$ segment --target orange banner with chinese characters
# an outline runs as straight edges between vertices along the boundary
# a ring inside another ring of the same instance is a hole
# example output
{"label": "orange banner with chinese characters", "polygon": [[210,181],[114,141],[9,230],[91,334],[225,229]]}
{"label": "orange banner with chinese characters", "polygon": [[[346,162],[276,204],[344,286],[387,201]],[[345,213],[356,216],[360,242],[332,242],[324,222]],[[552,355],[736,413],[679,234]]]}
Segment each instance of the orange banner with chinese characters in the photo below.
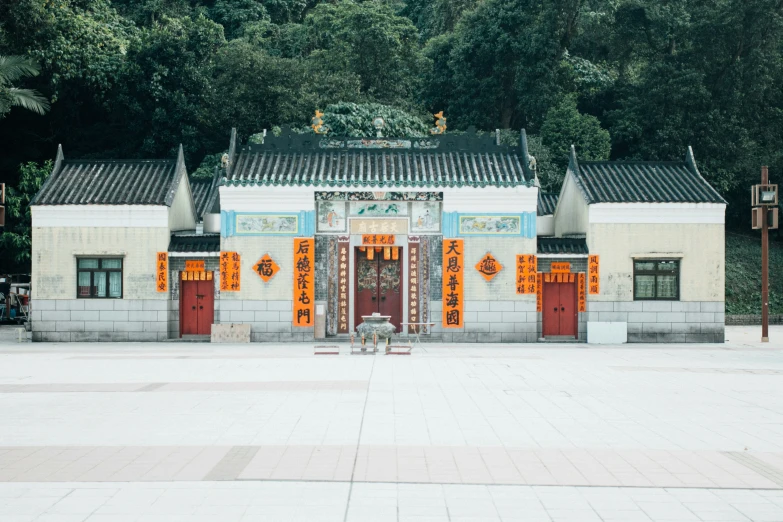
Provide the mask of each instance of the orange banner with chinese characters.
{"label": "orange banner with chinese characters", "polygon": [[188,271],[201,272],[205,271],[205,262],[202,260],[185,260],[185,270]]}
{"label": "orange banner with chinese characters", "polygon": [[312,327],[314,323],[314,250],[315,243],[313,238],[294,238],[294,287],[293,325],[299,327]]}
{"label": "orange banner with chinese characters", "polygon": [[542,312],[543,308],[542,303],[543,305],[543,274],[539,272],[536,276],[536,300],[537,312]]}
{"label": "orange banner with chinese characters", "polygon": [[585,273],[578,273],[578,312],[586,312],[586,288]]}
{"label": "orange banner with chinese characters", "polygon": [[168,292],[168,252],[158,252],[156,256],[156,288],[157,292]]}
{"label": "orange banner with chinese characters", "polygon": [[550,272],[555,273],[570,273],[571,269],[570,262],[552,262],[550,266]]}
{"label": "orange banner with chinese characters", "polygon": [[517,255],[516,294],[536,294],[537,256],[529,254]]}
{"label": "orange banner with chinese characters", "polygon": [[338,323],[337,334],[345,334],[349,333],[349,323],[348,319],[349,309],[349,303],[347,294],[348,288],[348,271],[349,245],[349,241],[339,241],[338,246],[338,285],[337,289],[338,295]]}
{"label": "orange banner with chinese characters", "polygon": [[391,234],[369,234],[367,235],[362,235],[362,245],[393,245],[395,242],[395,235]]}
{"label": "orange banner with chinese characters", "polygon": [[590,255],[588,258],[588,292],[592,295],[600,293],[600,280],[599,255]]}
{"label": "orange banner with chinese characters", "polygon": [[237,252],[229,251],[220,251],[220,290],[228,292],[239,292],[241,287],[240,283],[241,257]]}
{"label": "orange banner with chinese characters", "polygon": [[464,288],[463,284],[464,268],[464,239],[443,239],[443,312],[442,324],[444,328],[460,328],[464,326],[463,316],[464,312]]}

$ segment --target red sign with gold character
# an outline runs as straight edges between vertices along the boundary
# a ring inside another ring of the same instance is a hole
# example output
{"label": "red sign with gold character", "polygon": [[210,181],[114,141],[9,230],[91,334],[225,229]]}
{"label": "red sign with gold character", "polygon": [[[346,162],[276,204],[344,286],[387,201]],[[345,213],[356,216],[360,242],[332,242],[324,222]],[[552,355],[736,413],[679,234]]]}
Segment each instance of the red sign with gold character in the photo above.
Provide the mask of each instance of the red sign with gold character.
{"label": "red sign with gold character", "polygon": [[600,292],[600,280],[599,257],[598,255],[590,255],[588,258],[588,290],[590,295],[599,294]]}
{"label": "red sign with gold character", "polygon": [[536,293],[537,256],[530,254],[517,255],[516,294],[529,294],[531,295]]}
{"label": "red sign with gold character", "polygon": [[485,280],[489,281],[492,279],[502,270],[503,266],[488,252],[475,266],[476,269]]}
{"label": "red sign with gold character", "polygon": [[[420,322],[419,309],[419,284],[420,280],[419,259],[419,255],[420,243],[409,243],[409,281],[408,292],[409,300],[408,319],[410,323],[415,323]],[[410,333],[415,333],[415,326],[408,326]]]}
{"label": "red sign with gold character", "polygon": [[229,251],[221,251],[220,256],[220,290],[228,292],[236,292],[240,291],[241,256],[237,252]]}
{"label": "red sign with gold character", "polygon": [[156,256],[156,292],[168,292],[168,252],[158,252]]}
{"label": "red sign with gold character", "polygon": [[460,328],[464,326],[463,316],[464,308],[464,289],[463,285],[464,265],[464,239],[443,239],[443,246],[443,317],[442,324],[444,328]]}
{"label": "red sign with gold character", "polygon": [[314,325],[314,238],[294,238],[294,287],[293,325],[300,327],[309,327]]}
{"label": "red sign with gold character", "polygon": [[344,333],[349,333],[348,312],[349,314],[347,293],[348,285],[348,264],[349,242],[340,241],[338,245],[338,327],[337,332],[341,334]]}
{"label": "red sign with gold character", "polygon": [[370,234],[368,235],[362,235],[362,245],[394,245],[395,241],[395,235],[391,234]]}
{"label": "red sign with gold character", "polygon": [[578,312],[586,312],[586,288],[585,273],[578,273]]}
{"label": "red sign with gold character", "polygon": [[253,267],[253,269],[261,278],[265,282],[269,282],[274,275],[279,271],[279,267],[268,254],[264,254]]}

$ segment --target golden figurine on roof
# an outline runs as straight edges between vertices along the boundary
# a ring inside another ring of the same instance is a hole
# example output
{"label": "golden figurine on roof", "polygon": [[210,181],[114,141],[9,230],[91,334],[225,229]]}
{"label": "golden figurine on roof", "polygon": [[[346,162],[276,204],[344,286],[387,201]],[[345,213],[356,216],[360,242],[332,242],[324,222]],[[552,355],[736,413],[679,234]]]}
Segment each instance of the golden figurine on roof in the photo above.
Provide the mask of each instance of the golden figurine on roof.
{"label": "golden figurine on roof", "polygon": [[446,129],[446,117],[443,116],[443,111],[441,111],[432,115],[436,118],[436,127],[431,129],[430,130],[431,134],[443,134]]}
{"label": "golden figurine on roof", "polygon": [[311,120],[311,127],[316,134],[325,134],[329,131],[329,127],[324,124],[322,117],[324,113],[316,109],[315,115]]}

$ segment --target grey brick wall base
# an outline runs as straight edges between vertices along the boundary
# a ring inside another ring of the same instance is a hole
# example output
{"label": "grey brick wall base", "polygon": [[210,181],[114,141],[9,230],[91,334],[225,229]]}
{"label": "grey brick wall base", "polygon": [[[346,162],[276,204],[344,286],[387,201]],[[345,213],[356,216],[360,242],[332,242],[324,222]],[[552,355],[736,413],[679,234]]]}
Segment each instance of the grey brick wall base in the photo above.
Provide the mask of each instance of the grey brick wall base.
{"label": "grey brick wall base", "polygon": [[31,325],[33,341],[40,342],[145,342],[166,340],[168,336],[169,310],[169,300],[92,299],[50,300],[35,300],[31,301]]}

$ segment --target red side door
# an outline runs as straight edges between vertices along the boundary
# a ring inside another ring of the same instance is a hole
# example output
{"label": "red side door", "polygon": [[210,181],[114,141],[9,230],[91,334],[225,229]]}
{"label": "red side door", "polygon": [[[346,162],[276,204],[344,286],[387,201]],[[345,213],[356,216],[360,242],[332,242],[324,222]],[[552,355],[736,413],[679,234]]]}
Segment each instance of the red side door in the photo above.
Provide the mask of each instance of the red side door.
{"label": "red side door", "polygon": [[198,292],[198,285],[199,281],[180,281],[181,285],[180,290],[181,299],[180,304],[180,329],[182,335],[194,335],[198,334],[198,308],[199,304],[197,296]]}
{"label": "red side door", "polygon": [[553,282],[543,282],[542,319],[542,333],[543,337],[560,335],[560,284]]}
{"label": "red side door", "polygon": [[197,289],[197,330],[199,335],[211,335],[211,328],[214,318],[214,282],[210,280],[192,281],[198,284]]}
{"label": "red side door", "polygon": [[572,336],[576,337],[578,332],[577,289],[577,285],[575,281],[572,283],[558,283],[559,291],[560,308],[559,313],[559,327],[560,335]]}
{"label": "red side door", "polygon": [[357,249],[355,253],[356,262],[355,279],[355,313],[354,324],[359,325],[362,321],[362,316],[371,314],[379,311],[378,302],[378,259],[368,260],[365,252]]}
{"label": "red side door", "polygon": [[402,307],[401,284],[402,280],[401,267],[401,260],[387,260],[379,259],[379,286],[378,290],[379,300],[379,308],[378,310],[381,315],[387,315],[391,316],[390,323],[394,325],[397,332],[401,331],[400,323],[402,316]]}

